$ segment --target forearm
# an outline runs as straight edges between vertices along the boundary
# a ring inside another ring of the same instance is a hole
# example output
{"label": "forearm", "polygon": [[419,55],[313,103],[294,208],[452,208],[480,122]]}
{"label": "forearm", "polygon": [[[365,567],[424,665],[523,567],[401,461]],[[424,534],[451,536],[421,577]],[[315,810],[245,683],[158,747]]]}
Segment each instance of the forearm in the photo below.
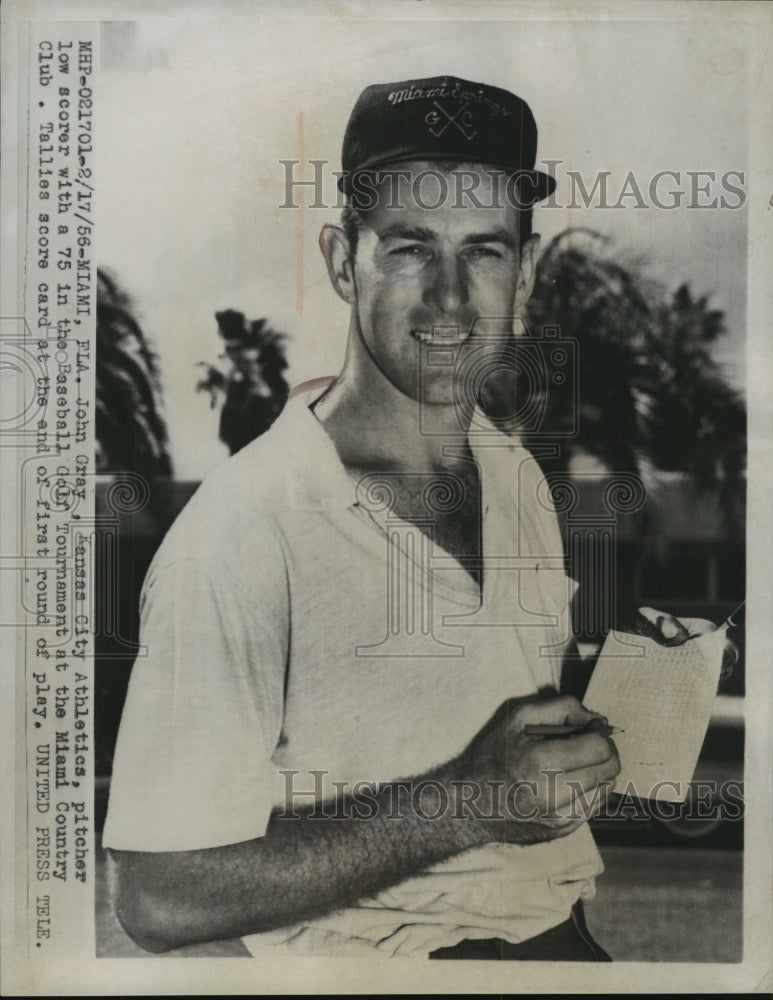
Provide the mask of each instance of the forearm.
{"label": "forearm", "polygon": [[[313,919],[379,893],[462,851],[498,840],[526,844],[568,835],[588,817],[572,808],[579,797],[614,779],[620,768],[611,740],[589,732],[556,739],[542,739],[527,732],[529,724],[570,724],[584,726],[596,718],[574,699],[559,697],[543,701],[505,702],[458,758],[430,773],[388,785],[365,800],[354,796],[302,809],[275,811],[263,838],[223,847],[183,852],[115,852],[115,913],[131,937],[148,950],[159,951],[194,942],[243,936]],[[593,797],[594,808],[598,809],[602,798]]]}
{"label": "forearm", "polygon": [[[344,907],[398,883],[455,854],[497,837],[493,820],[481,820],[463,801],[470,798],[470,787],[453,780],[450,766],[408,782],[392,784],[364,801],[348,797],[320,809],[275,810],[265,837],[219,848],[171,853],[113,852],[116,870],[115,911],[128,933],[144,947],[155,952],[197,941],[243,936],[311,919]],[[413,792],[424,782],[421,797]]]}

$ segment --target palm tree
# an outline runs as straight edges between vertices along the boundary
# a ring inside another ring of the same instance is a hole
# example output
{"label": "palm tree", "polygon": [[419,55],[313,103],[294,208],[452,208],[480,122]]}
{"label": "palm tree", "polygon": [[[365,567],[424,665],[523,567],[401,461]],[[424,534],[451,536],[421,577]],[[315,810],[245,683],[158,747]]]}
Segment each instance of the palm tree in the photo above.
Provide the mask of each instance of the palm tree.
{"label": "palm tree", "polygon": [[[648,276],[641,261],[624,259],[609,239],[588,228],[563,231],[549,243],[539,263],[534,292],[528,304],[525,335],[516,341],[514,371],[491,380],[487,401],[492,417],[509,432],[517,429],[519,413],[540,413],[539,426],[520,428],[525,444],[534,450],[547,443],[558,451],[553,457],[541,459],[547,473],[566,472],[574,455],[591,455],[610,471],[634,473],[651,486],[655,470],[683,472],[701,490],[718,490],[727,520],[739,523],[745,486],[745,407],[742,399],[725,381],[709,349],[725,332],[723,313],[709,308],[707,295],[695,299],[685,284],[670,297]],[[573,371],[559,385],[551,379],[550,353],[562,340],[576,353]],[[518,352],[540,351],[542,378],[535,380],[532,365],[517,365]],[[544,336],[550,329],[559,331],[558,340]],[[512,397],[520,401],[515,408],[505,405]]]}
{"label": "palm tree", "polygon": [[233,454],[262,434],[270,427],[283,408],[289,394],[289,386],[283,374],[287,367],[284,351],[285,336],[273,330],[264,318],[247,323],[243,313],[233,310],[226,310],[215,314],[219,333],[225,344],[225,356],[231,365],[227,372],[205,363],[206,375],[197,385],[197,390],[209,391],[213,407],[221,393],[225,396],[220,418],[219,436]]}
{"label": "palm tree", "polygon": [[[745,491],[745,408],[742,398],[726,383],[710,349],[725,332],[724,314],[709,307],[708,296],[694,297],[684,283],[672,296],[648,277],[642,262],[623,257],[610,240],[591,230],[566,230],[550,242],[541,260],[522,335],[512,345],[513,368],[493,375],[483,397],[491,415],[505,431],[519,434],[540,463],[556,499],[582,494],[582,478],[566,489],[573,458],[591,455],[609,474],[630,473],[642,480],[644,490],[632,489],[632,496],[651,499],[636,512],[638,543],[605,551],[604,533],[591,516],[586,525],[581,514],[566,520],[566,546],[572,575],[582,584],[575,599],[575,626],[588,640],[599,641],[612,622],[627,622],[640,602],[638,590],[645,568],[661,573],[669,563],[663,483],[662,473],[682,473],[699,503],[719,501],[726,541],[731,542],[743,526]],[[576,679],[581,686],[585,675],[580,670]],[[553,362],[564,357],[563,368]]]}
{"label": "palm tree", "polygon": [[663,333],[653,360],[658,370],[657,405],[653,408],[648,424],[649,447],[653,462],[662,470],[685,472],[700,490],[716,489],[728,524],[738,524],[742,516],[746,446],[746,412],[743,400],[723,379],[708,349],[726,332],[722,311],[709,309],[707,296],[693,297],[687,285],[683,284],[677,290],[663,316]]}
{"label": "palm tree", "polygon": [[137,473],[149,481],[161,476],[170,476],[172,471],[166,424],[160,411],[161,389],[158,362],[132,312],[133,307],[128,295],[109,272],[99,268],[97,275],[97,335],[95,429],[97,441],[96,470],[101,473],[128,471]]}

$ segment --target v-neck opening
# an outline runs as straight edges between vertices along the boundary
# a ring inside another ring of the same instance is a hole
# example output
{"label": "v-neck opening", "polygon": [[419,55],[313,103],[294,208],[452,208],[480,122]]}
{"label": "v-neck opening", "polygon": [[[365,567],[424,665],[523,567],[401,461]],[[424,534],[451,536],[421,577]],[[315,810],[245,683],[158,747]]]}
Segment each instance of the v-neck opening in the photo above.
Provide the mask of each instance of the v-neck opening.
{"label": "v-neck opening", "polygon": [[[431,551],[431,565],[425,566],[406,550],[404,545],[399,546],[401,554],[422,572],[432,576],[432,586],[439,586],[455,595],[463,594],[472,599],[479,608],[482,604],[487,582],[485,567],[485,532],[483,522],[485,518],[485,504],[481,503],[481,552],[479,556],[465,558],[479,560],[481,567],[481,582],[479,583],[471,574],[460,558],[451,553],[413,522],[397,515],[391,508],[376,512],[360,507],[368,517],[387,538],[391,543],[393,538],[390,528],[395,527],[419,532],[437,552]],[[465,586],[456,585],[448,579],[458,572],[464,575]]]}

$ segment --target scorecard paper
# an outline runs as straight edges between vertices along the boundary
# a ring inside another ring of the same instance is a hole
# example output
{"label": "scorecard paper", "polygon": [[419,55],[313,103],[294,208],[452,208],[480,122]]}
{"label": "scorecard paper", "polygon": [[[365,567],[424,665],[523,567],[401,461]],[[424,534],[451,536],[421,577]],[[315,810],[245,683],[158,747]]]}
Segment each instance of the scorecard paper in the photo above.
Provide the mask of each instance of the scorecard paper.
{"label": "scorecard paper", "polygon": [[681,619],[690,632],[712,628],[679,646],[663,646],[643,636],[619,632],[609,633],[600,653],[584,699],[585,706],[606,716],[610,724],[622,730],[614,739],[622,766],[613,791],[623,794],[635,794],[638,798],[672,802],[684,802],[692,779],[709,722],[721,670],[726,627],[715,628],[703,620]]}

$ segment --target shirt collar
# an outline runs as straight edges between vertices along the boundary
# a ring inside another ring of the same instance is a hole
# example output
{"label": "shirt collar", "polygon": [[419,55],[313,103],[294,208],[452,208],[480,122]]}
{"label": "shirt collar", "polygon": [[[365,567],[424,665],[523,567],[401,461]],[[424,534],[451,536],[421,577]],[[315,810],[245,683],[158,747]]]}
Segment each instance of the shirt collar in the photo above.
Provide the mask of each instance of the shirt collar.
{"label": "shirt collar", "polygon": [[323,394],[318,388],[293,396],[286,405],[276,425],[280,446],[279,455],[286,463],[288,482],[289,504],[294,509],[317,510],[346,509],[355,503],[355,484],[346,471],[332,440],[309,407]]}
{"label": "shirt collar", "polygon": [[[333,442],[310,407],[322,394],[318,387],[291,397],[275,427],[277,433],[278,455],[285,455],[288,479],[289,503],[293,509],[321,510],[344,509],[357,504],[356,483],[345,468]],[[506,451],[512,453],[523,450],[517,439],[509,437],[500,431],[488,420],[480,409],[476,408],[473,415],[469,440],[472,455],[484,471]]]}

